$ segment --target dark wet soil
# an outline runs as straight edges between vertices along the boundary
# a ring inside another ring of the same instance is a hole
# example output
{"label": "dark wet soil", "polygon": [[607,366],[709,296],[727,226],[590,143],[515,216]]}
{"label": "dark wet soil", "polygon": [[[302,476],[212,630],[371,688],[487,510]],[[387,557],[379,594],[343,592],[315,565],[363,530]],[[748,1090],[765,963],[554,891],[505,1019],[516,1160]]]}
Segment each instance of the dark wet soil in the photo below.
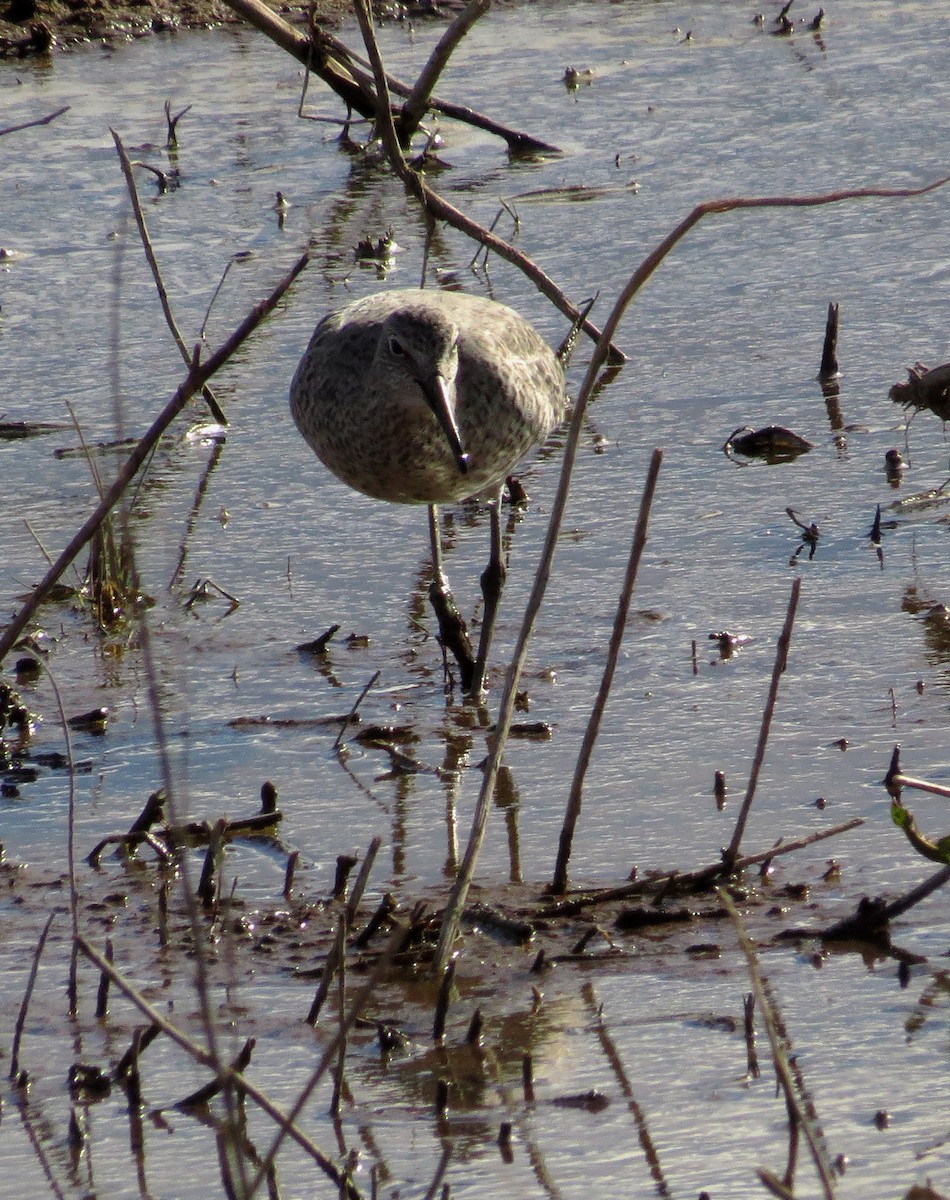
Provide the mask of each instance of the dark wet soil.
{"label": "dark wet soil", "polygon": [[[0,57],[24,57],[54,53],[60,49],[87,42],[121,42],[160,32],[239,24],[238,18],[222,0],[10,0],[0,10]],[[316,20],[334,23],[350,10],[347,0],[318,0]],[[285,3],[274,8],[289,21],[299,20],[308,7],[306,3]]]}

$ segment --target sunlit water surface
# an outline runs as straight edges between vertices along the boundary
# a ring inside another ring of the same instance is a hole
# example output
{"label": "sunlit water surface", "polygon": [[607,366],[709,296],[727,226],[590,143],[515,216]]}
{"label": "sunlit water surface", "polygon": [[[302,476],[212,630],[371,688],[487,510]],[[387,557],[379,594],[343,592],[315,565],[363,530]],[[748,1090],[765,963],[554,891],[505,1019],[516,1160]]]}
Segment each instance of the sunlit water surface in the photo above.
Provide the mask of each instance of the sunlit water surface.
{"label": "sunlit water surface", "polygon": [[[384,840],[370,892],[433,885],[450,873],[478,792],[486,736],[470,708],[444,701],[441,662],[425,600],[428,560],[424,510],[387,506],[353,494],[323,471],[293,427],[286,402],[289,379],[316,321],[334,302],[421,279],[426,229],[396,182],[335,145],[336,126],[297,119],[301,72],[261,36],[234,31],[175,36],[0,67],[6,126],[71,105],[55,124],[4,138],[0,340],[3,419],[60,422],[59,433],[1,444],[0,597],[9,614],[56,553],[96,502],[89,470],[69,422],[68,401],[88,442],[142,433],[184,376],[137,239],[110,126],[136,159],[180,172],[180,187],[159,195],[152,175],[137,173],[150,233],[185,342],[194,343],[226,263],[239,253],[207,320],[207,344],[215,347],[310,243],[315,258],[275,314],[214,383],[230,422],[223,446],[187,434],[184,420],[158,453],[132,518],[179,816],[251,813],[265,778],[279,788],[285,845],[302,853],[297,886],[325,893],[338,855]],[[532,720],[551,723],[553,739],[510,743],[503,813],[492,815],[479,878],[543,881],[551,874],[573,764],[598,685],[646,466],[654,446],[665,455],[628,631],[590,773],[571,867],[575,881],[622,881],[633,868],[686,868],[717,859],[745,785],[792,580],[802,577],[801,606],[745,845],[754,850],[861,816],[864,827],[784,861],[782,880],[807,880],[844,913],[861,894],[905,890],[928,872],[890,824],[882,776],[895,741],[910,772],[946,782],[950,638],[929,607],[950,602],[945,511],[937,507],[885,526],[882,563],[867,537],[877,507],[947,479],[949,446],[938,418],[922,413],[909,428],[909,470],[897,491],[885,481],[884,452],[904,445],[903,414],[886,396],[910,364],[947,358],[948,194],[910,200],[862,200],[825,208],[750,211],[707,219],[680,244],[628,311],[618,338],[630,361],[590,408],[558,557],[525,674]],[[639,261],[701,200],[732,195],[793,195],[860,186],[919,187],[948,171],[950,16],[933,5],[846,2],[830,7],[824,30],[773,38],[741,4],[541,4],[496,10],[461,44],[437,90],[562,147],[564,157],[512,163],[498,140],[446,123],[440,191],[487,226],[505,197],[521,216],[516,242],[577,302],[596,293],[599,321]],[[850,1157],[841,1195],[895,1197],[920,1178],[950,1187],[946,1135],[947,1039],[926,1022],[907,1046],[905,1027],[925,984],[899,992],[892,963],[835,958],[821,971],[774,953],[787,1020],[834,1153]],[[600,976],[595,983],[677,1194],[752,1195],[758,1162],[782,1171],[784,1109],[766,1078],[747,1084],[741,1033],[718,1036],[685,1020],[644,1024],[645,1012],[737,1011],[744,981],[731,950],[727,972],[685,978]],[[107,735],[74,734],[78,853],[130,824],[162,777],[144,657],[65,607],[42,612],[66,714],[109,706]],[[652,1188],[625,1099],[604,1117],[542,1107],[530,1120],[560,1195]],[[525,465],[530,508],[511,519],[510,574],[495,642],[494,702],[514,643],[558,478],[561,436]],[[67,774],[46,770],[0,806],[7,859],[63,868]],[[469,272],[474,246],[441,227],[430,248],[429,272],[514,304],[556,344],[566,323],[515,269],[492,259],[487,277]],[[544,1068],[570,1091],[611,1087],[597,1041],[596,1001],[577,995],[554,1014]],[[404,1119],[424,1102],[373,1076],[371,1054],[364,1067],[387,1107],[377,1125],[395,1177],[422,1193],[440,1154],[428,1120],[408,1136]],[[422,773],[393,775],[382,751],[333,752],[334,729],[299,722],[345,713],[377,669],[362,719],[411,726]],[[489,533],[483,511],[463,506],[448,513],[448,569],[463,611],[473,611]],[[481,1129],[459,1158],[479,1157],[479,1173],[449,1174],[455,1194],[538,1194],[538,1175],[523,1157],[506,1168]],[[730,460],[719,447],[740,426],[786,425],[815,444],[812,452],[781,466]],[[227,859],[244,895],[273,898],[283,884],[284,855],[239,847]],[[414,79],[440,30],[386,26],[380,44],[394,74]],[[934,899],[907,917],[899,940],[934,960],[947,952],[950,924]],[[840,394],[828,403],[815,381],[828,302],[841,303]],[[64,749],[53,692],[45,681],[20,689],[42,720],[35,748]],[[354,263],[352,247],[391,228],[400,249],[385,281]],[[4,1125],[4,1159],[33,1179],[30,1145]],[[133,1178],[114,1164],[94,1182],[101,1197],[134,1194]],[[815,558],[802,551],[786,506],[822,528]],[[259,1076],[276,1087],[287,1041],[258,1049]],[[175,163],[164,150],[164,101],[185,115]],[[338,622],[341,630],[322,664],[294,649]],[[945,832],[945,806],[908,799],[926,832]],[[207,578],[239,599],[185,604],[195,580]],[[707,636],[724,628],[751,639],[727,662]],[[340,104],[314,83],[307,112],[338,119]],[[171,1142],[176,1163],[205,1152],[179,1129]],[[718,813],[711,794],[715,769],[726,773],[731,802]],[[568,64],[594,74],[572,94],[561,79]],[[831,854],[845,865],[840,885],[818,883]],[[583,203],[538,191],[590,187]],[[588,350],[582,343],[569,378],[578,387]],[[153,1195],[207,1195],[172,1183]],[[273,207],[278,189],[292,202],[281,221]],[[886,1107],[896,1118],[881,1132],[872,1117]]]}

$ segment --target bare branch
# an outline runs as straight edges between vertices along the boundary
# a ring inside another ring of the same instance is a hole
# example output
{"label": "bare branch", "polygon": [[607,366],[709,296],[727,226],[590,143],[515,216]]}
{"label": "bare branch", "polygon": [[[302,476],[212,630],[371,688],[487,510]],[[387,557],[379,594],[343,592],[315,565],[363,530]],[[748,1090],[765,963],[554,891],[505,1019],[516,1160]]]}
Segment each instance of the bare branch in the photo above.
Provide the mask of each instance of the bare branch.
{"label": "bare branch", "polygon": [[0,128],[0,136],[14,133],[26,129],[39,126],[47,125],[60,116],[69,111],[71,106],[67,105],[41,118],[10,127]]}

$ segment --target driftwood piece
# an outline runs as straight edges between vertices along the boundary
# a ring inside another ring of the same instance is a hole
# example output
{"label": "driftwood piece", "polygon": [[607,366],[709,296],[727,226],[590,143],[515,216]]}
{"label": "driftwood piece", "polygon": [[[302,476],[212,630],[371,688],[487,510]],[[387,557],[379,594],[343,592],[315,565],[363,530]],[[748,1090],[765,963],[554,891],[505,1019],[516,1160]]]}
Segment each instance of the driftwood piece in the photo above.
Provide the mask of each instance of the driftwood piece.
{"label": "driftwood piece", "polygon": [[[340,41],[324,30],[314,28],[312,39],[299,32],[277,15],[260,0],[224,0],[230,8],[321,78],[344,102],[350,109],[369,119],[376,119],[378,104],[372,73],[360,68],[358,58]],[[442,67],[436,58],[443,49],[448,51],[461,34],[456,31],[451,39],[444,39],[417,84],[412,86],[394,77],[387,77],[389,90],[408,99],[409,105],[392,106],[393,118],[402,137],[416,129],[423,110],[427,109],[480,128],[504,139],[513,154],[560,154],[558,148],[521,131],[514,130],[471,109],[429,94]],[[477,2],[462,14],[462,34],[480,14]]]}
{"label": "driftwood piece", "polygon": [[221,818],[214,827],[208,821],[195,821],[173,826],[166,824],[158,828],[152,828],[164,819],[165,791],[161,789],[150,796],[141,814],[125,834],[110,835],[99,841],[85,860],[94,868],[98,867],[103,852],[108,845],[116,845],[132,855],[141,845],[149,845],[162,861],[166,860],[177,850],[183,847],[206,847],[216,837],[225,842],[237,839],[274,836],[284,814],[277,806],[276,789],[268,782],[261,787],[261,812],[252,816],[230,820]]}

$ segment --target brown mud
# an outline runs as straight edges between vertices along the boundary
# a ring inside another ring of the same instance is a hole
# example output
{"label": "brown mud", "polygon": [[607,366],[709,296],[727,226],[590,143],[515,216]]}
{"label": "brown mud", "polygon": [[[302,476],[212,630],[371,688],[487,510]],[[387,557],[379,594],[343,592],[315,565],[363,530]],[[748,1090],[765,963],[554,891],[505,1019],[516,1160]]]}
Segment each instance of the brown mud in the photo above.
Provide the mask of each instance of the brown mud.
{"label": "brown mud", "polygon": [[[243,24],[222,0],[12,0],[0,10],[0,57],[13,58],[50,54],[62,49],[86,43],[118,44],[157,33]],[[323,24],[335,24],[350,10],[347,0],[317,0],[314,19]],[[285,3],[275,9],[287,20],[293,22],[303,20],[309,6],[304,3]]]}

